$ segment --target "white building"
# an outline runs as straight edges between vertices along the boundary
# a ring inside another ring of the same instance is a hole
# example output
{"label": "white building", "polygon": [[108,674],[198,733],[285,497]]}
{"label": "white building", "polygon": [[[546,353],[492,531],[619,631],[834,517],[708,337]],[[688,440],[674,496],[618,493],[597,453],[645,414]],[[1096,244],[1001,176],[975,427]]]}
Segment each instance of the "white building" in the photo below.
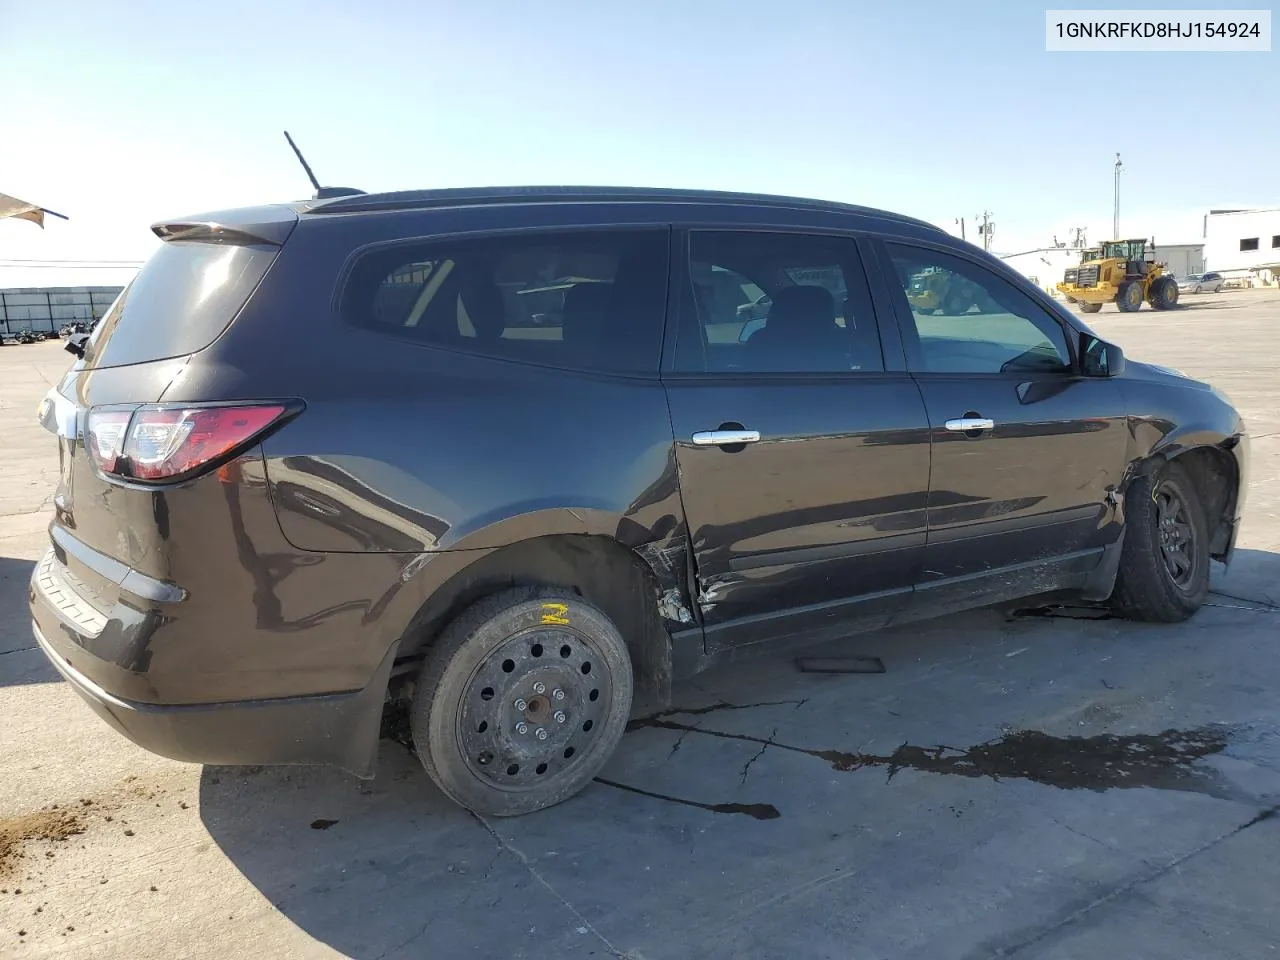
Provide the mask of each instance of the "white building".
{"label": "white building", "polygon": [[1062,281],[1066,269],[1080,262],[1081,250],[1077,248],[1061,247],[1049,247],[1036,249],[1008,255],[1000,255],[1000,259],[1027,278],[1034,284],[1052,295],[1056,296],[1056,284]]}
{"label": "white building", "polygon": [[1205,244],[1200,243],[1192,244],[1157,244],[1154,249],[1155,260],[1166,264],[1166,272],[1178,277],[1184,277],[1205,272]]}
{"label": "white building", "polygon": [[1205,269],[1228,275],[1245,276],[1251,274],[1264,283],[1275,282],[1280,276],[1280,207],[1256,209],[1212,210],[1204,217]]}

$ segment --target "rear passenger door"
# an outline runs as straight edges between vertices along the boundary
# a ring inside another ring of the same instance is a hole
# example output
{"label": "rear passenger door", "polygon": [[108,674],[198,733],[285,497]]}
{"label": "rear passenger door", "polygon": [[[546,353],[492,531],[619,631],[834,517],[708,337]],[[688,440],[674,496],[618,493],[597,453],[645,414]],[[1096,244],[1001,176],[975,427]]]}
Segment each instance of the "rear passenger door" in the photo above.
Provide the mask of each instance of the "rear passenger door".
{"label": "rear passenger door", "polygon": [[885,279],[896,303],[908,365],[923,393],[933,440],[927,547],[918,591],[920,602],[937,607],[962,607],[1070,586],[1098,562],[1102,549],[1119,534],[1113,500],[1125,466],[1128,433],[1125,409],[1115,381],[1079,375],[1072,328],[1022,290],[973,258],[924,244],[887,243],[881,248]]}
{"label": "rear passenger door", "polygon": [[906,372],[900,350],[885,356],[857,241],[843,236],[736,230],[695,230],[678,236],[672,276],[675,336],[668,341],[664,376],[674,429],[681,491],[691,534],[702,614],[709,648],[847,630],[849,617],[882,624],[908,600],[924,544],[929,465],[928,424],[918,390]]}

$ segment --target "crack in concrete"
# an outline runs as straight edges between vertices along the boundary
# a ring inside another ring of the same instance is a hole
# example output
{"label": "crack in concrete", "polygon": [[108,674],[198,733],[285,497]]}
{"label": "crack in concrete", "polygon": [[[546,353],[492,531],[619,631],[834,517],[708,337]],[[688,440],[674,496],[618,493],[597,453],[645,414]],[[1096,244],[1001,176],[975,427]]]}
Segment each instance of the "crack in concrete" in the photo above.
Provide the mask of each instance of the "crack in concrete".
{"label": "crack in concrete", "polygon": [[1138,877],[1095,899],[1041,930],[1017,942],[1004,947],[999,947],[985,956],[992,958],[1004,958],[1013,957],[1043,941],[1058,931],[1076,922],[1087,914],[1120,898],[1136,888],[1155,881],[1176,870],[1188,861],[1261,822],[1271,819],[1280,813],[1280,804],[1260,811],[1248,821],[1153,870],[1142,876]]}
{"label": "crack in concrete", "polygon": [[1280,612],[1280,606],[1269,599],[1260,599],[1235,595],[1216,590],[1211,590],[1209,594],[1212,597],[1217,597],[1255,604],[1262,610],[1273,612]]}
{"label": "crack in concrete", "polygon": [[1051,817],[1049,819],[1056,824],[1069,832],[1103,846],[1109,849],[1113,849],[1111,845],[1093,836],[1068,825],[1055,818]]}
{"label": "crack in concrete", "polygon": [[668,755],[668,762],[672,759],[679,750],[686,737],[692,732],[696,732],[699,724],[695,723],[686,730],[682,732],[673,745]]}
{"label": "crack in concrete", "polygon": [[434,915],[426,920],[418,931],[408,938],[400,943],[388,948],[378,955],[374,960],[383,960],[390,955],[401,951],[412,943],[424,936],[435,918]]}
{"label": "crack in concrete", "polygon": [[751,766],[765,753],[769,746],[773,745],[779,728],[775,726],[766,741],[752,757],[748,759],[742,768],[741,773],[740,784],[744,786]]}
{"label": "crack in concrete", "polygon": [[[700,716],[726,710],[741,710],[772,706],[792,705],[797,710],[810,699],[806,697],[797,700],[762,701],[745,704],[736,704],[725,701],[697,708],[672,708],[631,720],[627,725],[628,732],[649,727],[664,727],[665,718],[676,716]],[[682,724],[672,729],[686,729],[687,725]]]}
{"label": "crack in concrete", "polygon": [[499,834],[485,818],[472,811],[468,811],[471,817],[476,820],[499,846],[513,857],[524,867],[537,883],[572,914],[579,924],[597,938],[615,960],[635,960],[632,956],[620,951],[566,898],[535,868],[532,862],[525,854]]}
{"label": "crack in concrete", "polygon": [[13,649],[15,650],[0,651],[0,656],[37,649],[34,645],[28,647]]}

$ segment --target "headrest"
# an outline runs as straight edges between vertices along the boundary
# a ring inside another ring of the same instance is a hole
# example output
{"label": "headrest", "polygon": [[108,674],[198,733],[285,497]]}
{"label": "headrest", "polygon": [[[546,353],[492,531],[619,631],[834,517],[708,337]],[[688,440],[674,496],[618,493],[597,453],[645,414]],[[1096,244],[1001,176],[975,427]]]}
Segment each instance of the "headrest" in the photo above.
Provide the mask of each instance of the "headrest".
{"label": "headrest", "polygon": [[774,292],[765,326],[777,329],[817,329],[835,326],[835,301],[831,293],[823,287],[810,285],[783,288]]}

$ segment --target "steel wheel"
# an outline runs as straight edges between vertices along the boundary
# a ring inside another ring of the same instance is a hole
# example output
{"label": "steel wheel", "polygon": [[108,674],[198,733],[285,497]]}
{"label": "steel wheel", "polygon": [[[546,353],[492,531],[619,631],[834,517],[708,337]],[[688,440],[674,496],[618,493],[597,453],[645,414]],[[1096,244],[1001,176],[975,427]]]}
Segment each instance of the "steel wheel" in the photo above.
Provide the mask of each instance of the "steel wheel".
{"label": "steel wheel", "polygon": [[1125,527],[1113,601],[1119,611],[1129,618],[1151,622],[1178,623],[1195,613],[1206,600],[1209,588],[1209,555],[1210,531],[1194,479],[1182,464],[1174,460],[1134,478],[1125,498]]}
{"label": "steel wheel", "polygon": [[1188,590],[1196,570],[1196,538],[1185,500],[1175,484],[1166,479],[1155,491],[1156,517],[1161,553],[1166,570],[1173,584],[1180,590]]}
{"label": "steel wheel", "polygon": [[427,772],[444,793],[463,806],[481,815],[514,816],[549,807],[570,797],[588,785],[619,744],[630,713],[634,681],[628,646],[614,623],[601,610],[572,592],[546,586],[515,587],[479,600],[452,621],[427,651],[415,689],[410,718],[416,751]]}
{"label": "steel wheel", "polygon": [[592,752],[590,746],[603,727],[614,696],[603,653],[585,636],[568,628],[532,629],[516,634],[490,652],[474,672],[458,705],[456,724],[457,745],[471,773],[503,791],[524,791],[541,785],[545,778],[570,774],[573,768]]}

